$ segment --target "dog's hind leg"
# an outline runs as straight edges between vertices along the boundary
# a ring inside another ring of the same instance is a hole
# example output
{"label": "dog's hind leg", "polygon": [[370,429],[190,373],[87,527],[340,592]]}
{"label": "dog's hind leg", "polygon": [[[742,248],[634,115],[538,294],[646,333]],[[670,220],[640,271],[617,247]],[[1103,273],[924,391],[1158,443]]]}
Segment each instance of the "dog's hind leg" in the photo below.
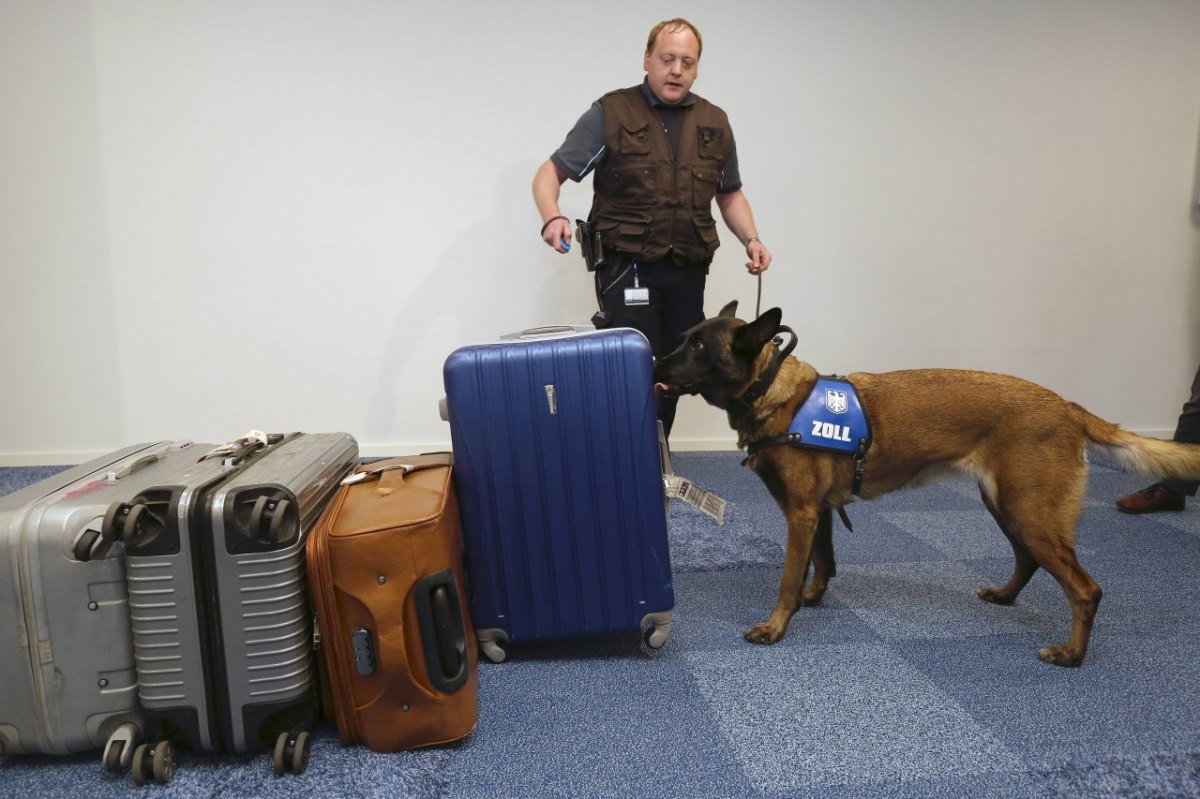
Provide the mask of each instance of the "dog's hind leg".
{"label": "dog's hind leg", "polygon": [[743,634],[747,640],[755,643],[772,644],[781,639],[786,632],[790,619],[802,603],[802,593],[813,548],[814,539],[822,509],[814,504],[806,504],[802,506],[784,509],[788,524],[788,542],[778,602],[767,620],[751,627]]}
{"label": "dog's hind leg", "polygon": [[1100,586],[1078,562],[1074,548],[1074,533],[1086,484],[1086,472],[1081,462],[1079,470],[1042,473],[1036,477],[1036,485],[1011,486],[1009,492],[1001,485],[998,510],[1009,524],[1008,532],[1016,535],[1035,562],[1053,576],[1068,598],[1072,612],[1071,632],[1067,644],[1046,646],[1039,650],[1039,657],[1048,663],[1071,667],[1080,665],[1086,652],[1094,619],[1102,594]]}
{"label": "dog's hind leg", "polygon": [[832,537],[832,508],[824,508],[819,516],[813,545],[812,556],[813,573],[803,593],[803,605],[814,606],[819,604],[828,586],[829,579],[836,575],[836,567]]}
{"label": "dog's hind leg", "polygon": [[1059,666],[1079,666],[1087,650],[1094,619],[1102,594],[1101,587],[1077,561],[1073,547],[1061,541],[1040,538],[1029,543],[1030,553],[1046,571],[1053,575],[1068,597],[1072,611],[1072,625],[1070,637],[1065,645],[1054,645],[1043,647],[1038,654],[1042,660]]}
{"label": "dog's hind leg", "polygon": [[1013,572],[1007,584],[1002,587],[986,587],[978,590],[977,595],[986,602],[1001,605],[1011,605],[1021,591],[1037,570],[1038,565],[1020,539],[1010,532],[1008,525],[992,500],[987,490],[981,487],[981,495],[983,502],[1012,547],[1015,560]]}

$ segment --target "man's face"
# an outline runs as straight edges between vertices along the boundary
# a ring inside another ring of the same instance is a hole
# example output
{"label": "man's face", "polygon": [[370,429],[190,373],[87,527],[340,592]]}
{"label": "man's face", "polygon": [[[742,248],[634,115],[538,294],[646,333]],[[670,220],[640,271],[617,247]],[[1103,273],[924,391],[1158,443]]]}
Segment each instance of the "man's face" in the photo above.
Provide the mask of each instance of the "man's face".
{"label": "man's face", "polygon": [[650,88],[658,98],[669,104],[677,104],[687,96],[698,74],[699,44],[691,29],[683,28],[676,31],[660,31],[652,49],[646,52],[644,58],[644,68],[647,73]]}

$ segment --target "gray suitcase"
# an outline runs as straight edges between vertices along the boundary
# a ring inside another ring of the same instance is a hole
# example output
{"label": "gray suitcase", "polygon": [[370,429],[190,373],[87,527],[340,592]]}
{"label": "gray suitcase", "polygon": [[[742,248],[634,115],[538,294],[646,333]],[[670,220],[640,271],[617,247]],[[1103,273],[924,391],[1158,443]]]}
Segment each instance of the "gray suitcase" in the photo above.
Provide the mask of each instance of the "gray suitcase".
{"label": "gray suitcase", "polygon": [[70,754],[104,747],[104,765],[114,772],[128,765],[142,730],[136,691],[136,677],[122,548],[102,539],[103,522],[113,503],[129,500],[148,486],[166,482],[185,483],[205,445],[166,441],[127,447],[0,498],[0,631],[0,679],[4,686],[0,712],[0,753]]}
{"label": "gray suitcase", "polygon": [[311,728],[317,720],[316,675],[313,653],[312,616],[305,577],[305,543],[307,534],[347,473],[358,463],[358,444],[347,433],[296,435],[243,457],[240,452],[217,452],[206,460],[207,478],[188,485],[163,483],[112,509],[110,515],[124,542],[139,698],[145,717],[147,743],[137,745],[130,762],[135,783],[168,782],[173,775],[175,744],[195,752],[247,753],[274,748],[276,773],[303,771],[307,763]]}

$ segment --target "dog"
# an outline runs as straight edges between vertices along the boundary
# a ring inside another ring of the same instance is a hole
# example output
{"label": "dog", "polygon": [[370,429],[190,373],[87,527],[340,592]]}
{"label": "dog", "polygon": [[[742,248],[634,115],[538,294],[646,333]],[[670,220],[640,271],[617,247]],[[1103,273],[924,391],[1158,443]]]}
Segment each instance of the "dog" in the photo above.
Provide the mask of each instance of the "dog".
{"label": "dog", "polygon": [[815,368],[780,349],[781,309],[772,307],[750,323],[737,318],[735,300],[713,317],[686,331],[678,348],[655,362],[656,389],[668,395],[699,395],[711,405],[726,410],[740,447],[749,449],[748,465],[758,474],[787,519],[788,540],[778,602],[768,618],[743,633],[750,642],[772,645],[784,636],[791,618],[801,605],[818,605],[836,571],[832,539],[832,512],[853,501],[855,493],[866,500],[928,480],[949,469],[967,473],[977,480],[982,500],[1011,545],[1016,563],[1006,585],[977,591],[983,601],[1010,606],[1039,567],[1053,575],[1070,602],[1072,623],[1068,642],[1040,648],[1040,659],[1066,668],[1081,665],[1103,590],[1077,560],[1073,540],[1087,481],[1086,445],[1099,448],[1129,471],[1163,477],[1200,479],[1200,447],[1138,436],[1096,416],[1039,385],[1012,376],[956,369],[923,369],[848,375],[870,420],[870,448],[856,454],[812,449],[785,438],[794,416],[819,378]]}

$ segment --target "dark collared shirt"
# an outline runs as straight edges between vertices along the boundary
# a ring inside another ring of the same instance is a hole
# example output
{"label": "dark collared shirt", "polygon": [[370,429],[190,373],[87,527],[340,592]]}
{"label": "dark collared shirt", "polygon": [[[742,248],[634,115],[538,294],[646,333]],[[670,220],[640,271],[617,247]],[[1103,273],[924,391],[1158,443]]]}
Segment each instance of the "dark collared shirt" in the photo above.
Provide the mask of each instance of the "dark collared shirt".
{"label": "dark collared shirt", "polygon": [[[604,111],[598,99],[577,121],[559,148],[551,156],[551,160],[559,170],[578,183],[603,161],[605,152],[604,139]],[[670,139],[673,149],[677,150],[684,107],[694,104],[695,99],[690,93],[676,105],[667,104],[656,97],[644,78],[642,90],[649,104],[657,110]],[[718,183],[718,193],[728,193],[740,189],[742,185],[738,165],[735,141]]]}

